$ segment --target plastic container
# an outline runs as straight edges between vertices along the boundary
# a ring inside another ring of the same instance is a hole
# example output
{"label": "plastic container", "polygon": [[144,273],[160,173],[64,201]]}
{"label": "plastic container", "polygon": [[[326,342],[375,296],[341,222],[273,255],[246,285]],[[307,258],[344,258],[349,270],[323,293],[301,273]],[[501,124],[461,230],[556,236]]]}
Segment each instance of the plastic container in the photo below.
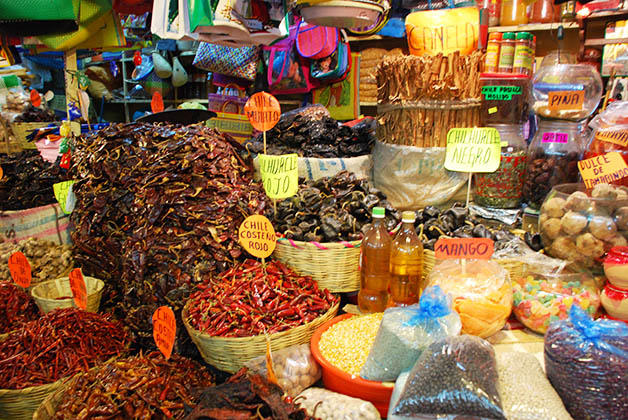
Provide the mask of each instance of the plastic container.
{"label": "plastic container", "polygon": [[479,205],[494,208],[518,208],[521,204],[523,196],[523,187],[526,164],[527,144],[523,136],[523,130],[521,125],[511,124],[496,124],[488,126],[498,129],[502,144],[500,165],[495,173],[478,173],[474,175],[476,186],[474,197],[474,202]]}
{"label": "plastic container", "polygon": [[480,110],[480,125],[483,126],[494,124],[522,124],[528,120],[530,80],[526,75],[518,74],[482,73],[480,77],[480,83],[482,95],[482,100]]}
{"label": "plastic container", "polygon": [[523,0],[502,0],[502,7],[501,12],[500,25],[505,26],[528,24],[528,18],[526,10],[526,6]]}
{"label": "plastic container", "polygon": [[606,257],[604,263],[604,273],[609,283],[618,288],[623,289],[628,289],[628,247],[619,246],[611,248]]}
{"label": "plastic container", "polygon": [[513,311],[519,321],[528,328],[540,334],[545,334],[550,324],[557,321],[567,319],[572,305],[577,305],[591,316],[595,315],[600,305],[600,297],[595,285],[593,278],[589,275],[581,273],[551,274],[530,273],[526,276],[513,281]]}
{"label": "plastic container", "polygon": [[530,75],[532,71],[532,63],[533,53],[531,45],[533,36],[527,32],[519,32],[516,36],[516,42],[512,73],[517,74]]}
{"label": "plastic container", "polygon": [[625,191],[607,184],[599,184],[592,190],[586,190],[584,184],[565,184],[555,186],[546,199],[541,208],[539,220],[539,229],[546,252],[551,256],[569,261],[582,268],[601,270],[604,254],[616,246],[628,246],[628,225],[626,215],[628,215],[628,195]]}
{"label": "plastic container", "polygon": [[477,2],[478,8],[483,10],[483,8],[488,10],[488,23],[489,27],[500,26],[500,21],[502,4],[502,0],[482,0]]}
{"label": "plastic container", "polygon": [[485,58],[485,71],[492,73],[496,73],[498,70],[500,51],[501,47],[502,33],[500,32],[493,32],[489,34],[489,37],[487,46],[487,50]]}
{"label": "plastic container", "polygon": [[351,314],[344,314],[330,320],[319,327],[314,333],[311,340],[311,349],[314,359],[321,365],[323,383],[326,389],[371,402],[377,409],[383,418],[387,415],[389,402],[393,391],[394,383],[386,383],[366,380],[354,375],[344,372],[327,361],[322,355],[319,348],[319,343],[322,333],[336,323],[354,316]]}
{"label": "plastic container", "polygon": [[577,182],[579,178],[577,163],[581,159],[583,148],[581,137],[581,129],[579,123],[548,120],[541,119],[536,133],[528,149],[526,173],[526,178],[523,191],[525,201],[534,209],[538,209],[554,185]]}
{"label": "plastic container", "polygon": [[578,64],[560,64],[551,66],[542,66],[539,71],[535,74],[533,82],[533,110],[541,117],[546,118],[579,121],[588,117],[597,109],[602,95],[602,80],[598,71],[593,66]]}
{"label": "plastic container", "polygon": [[388,306],[405,306],[414,304],[418,302],[423,289],[422,279],[423,263],[423,245],[421,241],[418,237],[414,228],[415,214],[413,211],[407,211],[402,214],[402,224],[401,228],[395,237],[392,243],[390,258],[390,273],[389,296]]}
{"label": "plastic container", "polygon": [[511,73],[514,60],[514,56],[516,43],[515,39],[516,37],[515,33],[511,32],[507,32],[502,35],[502,40],[500,46],[500,51],[498,67],[498,73]]}
{"label": "plastic container", "polygon": [[624,321],[628,321],[628,290],[619,288],[609,284],[607,284],[604,289],[601,296],[601,303],[608,314],[615,319]]}
{"label": "plastic container", "polygon": [[560,5],[554,5],[553,0],[538,0],[533,4],[532,13],[529,19],[530,23],[544,23],[559,22],[561,16]]}
{"label": "plastic container", "polygon": [[390,260],[390,254],[392,241],[385,225],[385,209],[380,207],[374,207],[372,211],[373,223],[372,227],[367,231],[361,245],[361,262],[360,277],[361,283],[358,298],[358,306],[363,313],[384,312],[388,302],[388,295]]}

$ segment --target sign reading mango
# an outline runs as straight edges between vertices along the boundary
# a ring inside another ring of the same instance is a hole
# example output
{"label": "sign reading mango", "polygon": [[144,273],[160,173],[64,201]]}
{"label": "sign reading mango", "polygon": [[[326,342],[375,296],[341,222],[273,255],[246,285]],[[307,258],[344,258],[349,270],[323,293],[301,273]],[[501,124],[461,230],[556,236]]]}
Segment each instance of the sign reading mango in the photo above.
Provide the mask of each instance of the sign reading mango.
{"label": "sign reading mango", "polygon": [[499,167],[501,159],[501,142],[499,133],[496,128],[490,127],[484,128],[454,128],[449,131],[447,137],[447,145],[445,161],[445,169],[457,172],[471,172],[488,173],[495,172]]}
{"label": "sign reading mango", "polygon": [[266,194],[271,198],[278,199],[288,198],[295,195],[298,190],[298,154],[292,154],[275,156],[260,154],[258,156],[262,180]]}

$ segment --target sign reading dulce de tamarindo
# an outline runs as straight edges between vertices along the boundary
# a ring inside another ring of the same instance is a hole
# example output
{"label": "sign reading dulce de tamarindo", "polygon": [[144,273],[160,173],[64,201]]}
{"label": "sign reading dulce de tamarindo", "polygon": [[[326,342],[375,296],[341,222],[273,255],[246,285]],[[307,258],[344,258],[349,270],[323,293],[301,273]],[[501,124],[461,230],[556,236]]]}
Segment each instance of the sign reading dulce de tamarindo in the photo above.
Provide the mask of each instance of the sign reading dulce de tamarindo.
{"label": "sign reading dulce de tamarindo", "polygon": [[435,258],[440,260],[451,259],[490,259],[494,251],[494,242],[488,238],[440,238],[434,246]]}
{"label": "sign reading dulce de tamarindo", "polygon": [[578,167],[586,187],[589,189],[599,184],[606,183],[611,183],[628,176],[628,166],[619,152],[609,152],[609,153],[582,160],[578,162]]}

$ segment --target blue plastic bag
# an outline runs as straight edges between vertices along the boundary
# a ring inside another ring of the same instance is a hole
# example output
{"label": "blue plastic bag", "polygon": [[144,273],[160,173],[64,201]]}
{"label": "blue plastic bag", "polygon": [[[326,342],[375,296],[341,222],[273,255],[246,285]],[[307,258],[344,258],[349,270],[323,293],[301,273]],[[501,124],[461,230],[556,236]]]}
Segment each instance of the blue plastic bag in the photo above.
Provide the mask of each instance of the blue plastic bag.
{"label": "blue plastic bag", "polygon": [[574,305],[571,310],[569,319],[551,324],[545,336],[544,355],[547,377],[560,396],[570,414],[576,419],[628,419],[628,326],[623,322],[600,319],[594,322],[580,307]]}
{"label": "blue plastic bag", "polygon": [[438,285],[425,290],[418,305],[390,308],[385,311],[371,351],[360,373],[361,378],[376,381],[395,381],[400,373],[411,369],[423,351],[433,342],[446,337],[459,335],[461,328],[461,322],[457,313],[451,309],[451,297],[445,294]]}

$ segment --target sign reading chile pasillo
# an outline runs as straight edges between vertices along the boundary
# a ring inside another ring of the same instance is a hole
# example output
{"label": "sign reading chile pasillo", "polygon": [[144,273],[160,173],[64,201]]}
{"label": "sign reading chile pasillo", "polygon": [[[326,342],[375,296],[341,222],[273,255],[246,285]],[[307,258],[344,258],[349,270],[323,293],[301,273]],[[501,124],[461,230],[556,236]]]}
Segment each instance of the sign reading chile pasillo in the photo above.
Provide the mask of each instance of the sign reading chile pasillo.
{"label": "sign reading chile pasillo", "polygon": [[490,259],[494,251],[494,242],[488,238],[440,238],[434,246],[435,258],[440,260],[449,259]]}

